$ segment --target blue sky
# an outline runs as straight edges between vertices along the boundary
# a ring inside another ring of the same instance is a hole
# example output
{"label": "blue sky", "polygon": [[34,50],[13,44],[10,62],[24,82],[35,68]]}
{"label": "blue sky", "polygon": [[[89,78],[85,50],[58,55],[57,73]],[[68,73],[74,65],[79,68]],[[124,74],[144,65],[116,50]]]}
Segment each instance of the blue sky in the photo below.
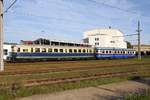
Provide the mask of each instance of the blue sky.
{"label": "blue sky", "polygon": [[[16,4],[4,15],[4,23],[5,41],[8,42],[18,42],[21,40],[33,40],[41,37],[44,38],[55,40],[59,40],[79,42],[81,41],[83,36],[83,32],[91,29],[100,28],[107,28],[110,26],[114,28],[120,29],[124,34],[134,34],[136,33],[137,25],[137,21],[139,20],[141,21],[142,35],[142,43],[150,44],[150,10],[149,12],[150,6],[150,1],[148,0],[18,0]],[[15,0],[4,0],[4,9],[5,9]],[[135,44],[136,42],[136,36],[131,36],[133,37],[126,37],[126,41],[127,40]],[[125,11],[119,10],[118,8],[124,9]],[[108,4],[109,6],[102,4],[103,3]],[[124,12],[126,11],[130,11],[131,12]]]}

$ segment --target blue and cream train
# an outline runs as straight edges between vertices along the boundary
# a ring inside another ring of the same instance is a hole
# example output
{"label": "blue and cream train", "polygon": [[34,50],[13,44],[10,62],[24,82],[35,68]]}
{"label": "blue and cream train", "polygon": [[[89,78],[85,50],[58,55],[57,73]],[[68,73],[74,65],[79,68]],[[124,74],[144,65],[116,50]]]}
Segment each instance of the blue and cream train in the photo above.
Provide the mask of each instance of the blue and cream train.
{"label": "blue and cream train", "polygon": [[71,45],[38,45],[34,44],[30,45],[26,44],[13,44],[12,46],[11,44],[8,51],[6,47],[4,50],[4,54],[6,62],[7,61],[39,61],[56,60],[68,60],[85,59],[103,59],[108,58],[106,59],[121,58],[130,58],[135,57],[135,51],[132,49],[128,49],[110,48],[99,48],[93,47],[89,45],[83,45],[79,44]]}

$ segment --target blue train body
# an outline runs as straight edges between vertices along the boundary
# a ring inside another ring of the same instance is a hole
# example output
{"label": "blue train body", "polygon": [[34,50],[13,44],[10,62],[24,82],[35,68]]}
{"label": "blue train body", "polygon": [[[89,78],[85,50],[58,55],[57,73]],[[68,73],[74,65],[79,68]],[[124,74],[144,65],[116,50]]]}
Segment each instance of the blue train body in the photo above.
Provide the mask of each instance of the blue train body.
{"label": "blue train body", "polygon": [[[26,61],[33,60],[31,61],[35,60],[39,61],[46,60],[50,60],[52,59],[59,60],[70,59],[68,60],[75,59],[106,59],[123,58],[130,58],[135,57],[135,51],[132,49],[128,49],[110,48],[103,48],[85,47],[73,47],[55,46],[52,47],[48,46],[26,46],[18,45],[14,47],[12,51],[15,51],[10,53],[7,58],[8,61],[15,61],[28,60]],[[32,50],[30,49],[34,48],[34,51],[26,51],[28,50]],[[20,51],[20,48],[22,48],[22,51]],[[26,49],[27,48],[29,49]],[[36,51],[37,50],[39,51]]]}

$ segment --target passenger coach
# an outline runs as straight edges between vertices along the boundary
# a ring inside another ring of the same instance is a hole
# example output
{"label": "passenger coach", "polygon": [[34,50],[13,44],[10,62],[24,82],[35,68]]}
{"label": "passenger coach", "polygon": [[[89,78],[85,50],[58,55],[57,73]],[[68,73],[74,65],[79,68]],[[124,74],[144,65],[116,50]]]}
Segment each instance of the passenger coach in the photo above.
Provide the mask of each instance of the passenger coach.
{"label": "passenger coach", "polygon": [[127,49],[113,48],[95,48],[95,55],[97,59],[109,58],[113,59],[114,58],[131,58],[136,56],[136,54],[135,50],[131,49]]}

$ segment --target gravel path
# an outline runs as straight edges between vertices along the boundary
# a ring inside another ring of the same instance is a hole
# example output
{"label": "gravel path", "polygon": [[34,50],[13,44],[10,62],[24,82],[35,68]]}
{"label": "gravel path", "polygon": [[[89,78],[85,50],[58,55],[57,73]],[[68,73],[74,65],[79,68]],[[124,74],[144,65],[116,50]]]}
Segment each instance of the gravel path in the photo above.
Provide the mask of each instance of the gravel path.
{"label": "gravel path", "polygon": [[150,88],[150,79],[146,79],[148,80],[134,81],[127,81],[118,83],[114,83],[105,85],[101,85],[101,86],[85,88],[72,90],[50,94],[38,95],[27,97],[19,99],[17,100],[112,100],[121,99],[122,97],[131,93],[134,93],[141,92],[146,89]]}

